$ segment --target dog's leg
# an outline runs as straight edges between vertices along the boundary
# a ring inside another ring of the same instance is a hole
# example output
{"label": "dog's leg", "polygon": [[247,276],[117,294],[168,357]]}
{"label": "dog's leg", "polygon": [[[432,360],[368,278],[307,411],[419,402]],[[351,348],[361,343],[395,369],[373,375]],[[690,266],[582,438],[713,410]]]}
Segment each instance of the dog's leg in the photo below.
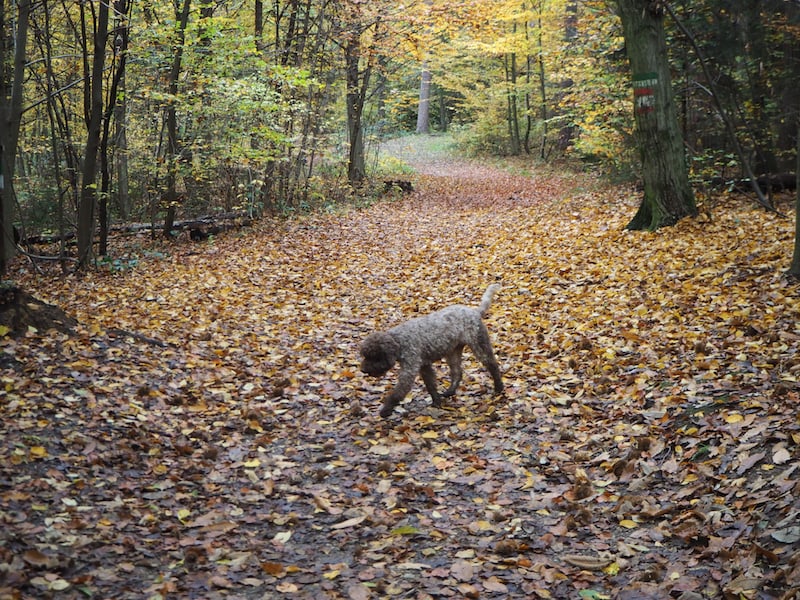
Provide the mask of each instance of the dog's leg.
{"label": "dog's leg", "polygon": [[475,344],[470,346],[471,349],[480,362],[485,366],[491,375],[494,383],[494,393],[498,394],[502,392],[504,388],[499,367],[493,352],[488,332],[484,326],[475,341]]}
{"label": "dog's leg", "polygon": [[429,363],[423,365],[420,369],[420,373],[427,390],[431,396],[433,402],[433,406],[437,407],[441,406],[441,397],[437,389],[436,376],[432,365]]}
{"label": "dog's leg", "polygon": [[441,395],[444,397],[449,397],[455,394],[458,387],[461,381],[462,375],[462,354],[464,346],[459,344],[451,353],[447,355],[447,361],[450,371],[450,385]]}
{"label": "dog's leg", "polygon": [[402,401],[412,388],[413,382],[416,376],[416,370],[411,370],[406,368],[402,368],[398,377],[398,383],[390,393],[386,397],[379,414],[384,418],[390,416],[396,406]]}

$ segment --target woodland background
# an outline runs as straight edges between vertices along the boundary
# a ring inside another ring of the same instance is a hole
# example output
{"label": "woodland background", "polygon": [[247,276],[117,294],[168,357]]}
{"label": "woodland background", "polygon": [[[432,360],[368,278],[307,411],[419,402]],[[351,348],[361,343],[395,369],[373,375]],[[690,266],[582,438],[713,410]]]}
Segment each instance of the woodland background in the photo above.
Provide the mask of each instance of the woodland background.
{"label": "woodland background", "polygon": [[[367,2],[345,0],[217,1],[79,3],[3,2],[3,110],[12,126],[18,117],[18,150],[6,139],[6,207],[24,240],[46,233],[64,239],[77,233],[82,265],[95,253],[104,256],[109,225],[134,220],[158,225],[171,234],[176,219],[219,213],[252,216],[303,211],[349,201],[365,181],[398,169],[375,152],[380,138],[404,132],[451,131],[462,150],[481,154],[530,156],[532,161],[563,161],[635,181],[638,164],[633,152],[630,77],[621,28],[612,3],[594,0]],[[692,37],[679,32],[674,19],[665,19],[682,133],[699,200],[710,185],[734,186],[743,175],[717,106],[724,107],[755,174],[777,176],[794,169],[797,106],[799,5],[785,0],[747,1],[674,2],[673,10]],[[27,38],[18,39],[23,21],[30,24]],[[700,56],[707,58],[708,81]]]}

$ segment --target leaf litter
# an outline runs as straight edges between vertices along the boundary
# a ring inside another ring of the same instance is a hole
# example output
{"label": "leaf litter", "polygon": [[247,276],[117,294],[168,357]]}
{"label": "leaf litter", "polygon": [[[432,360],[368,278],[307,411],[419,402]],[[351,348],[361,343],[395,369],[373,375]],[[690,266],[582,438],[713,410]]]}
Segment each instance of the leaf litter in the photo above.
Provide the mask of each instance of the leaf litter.
{"label": "leaf litter", "polygon": [[[78,319],[74,335],[34,330],[18,339],[3,338],[0,528],[0,597],[235,598],[793,598],[800,590],[798,351],[800,312],[797,288],[780,274],[791,254],[792,223],[749,207],[741,199],[719,198],[712,219],[686,221],[650,235],[623,231],[638,202],[635,191],[603,185],[586,175],[549,174],[525,177],[485,165],[435,159],[415,179],[416,192],[366,208],[265,224],[201,244],[171,244],[129,272],[96,271],[77,277],[35,277],[21,261],[15,274],[22,287]],[[507,384],[504,396],[492,397],[489,377],[468,353],[462,387],[443,409],[433,409],[420,382],[392,420],[382,421],[376,411],[393,378],[370,380],[358,372],[357,344],[370,332],[454,302],[476,303],[489,281],[504,284],[486,319]]]}

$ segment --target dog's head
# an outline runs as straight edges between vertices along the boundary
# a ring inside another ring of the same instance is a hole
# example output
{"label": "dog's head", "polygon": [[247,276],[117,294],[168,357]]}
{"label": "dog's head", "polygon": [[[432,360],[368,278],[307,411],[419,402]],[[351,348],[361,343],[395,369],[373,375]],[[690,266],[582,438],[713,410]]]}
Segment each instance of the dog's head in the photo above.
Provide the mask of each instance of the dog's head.
{"label": "dog's head", "polygon": [[361,367],[360,367],[363,372],[371,376],[381,376],[391,369],[394,364],[398,360],[400,348],[399,343],[390,335],[384,332],[377,332],[369,335],[361,345],[360,352],[362,356]]}

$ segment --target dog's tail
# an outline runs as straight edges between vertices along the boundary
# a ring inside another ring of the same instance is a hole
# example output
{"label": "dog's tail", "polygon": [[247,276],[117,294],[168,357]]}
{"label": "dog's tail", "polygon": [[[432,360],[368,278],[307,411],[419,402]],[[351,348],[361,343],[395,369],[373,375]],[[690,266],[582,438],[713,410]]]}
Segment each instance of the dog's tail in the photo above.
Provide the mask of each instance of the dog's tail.
{"label": "dog's tail", "polygon": [[479,306],[479,311],[482,317],[486,314],[492,302],[493,298],[497,292],[501,289],[501,284],[496,283],[489,285],[482,297],[481,302]]}

